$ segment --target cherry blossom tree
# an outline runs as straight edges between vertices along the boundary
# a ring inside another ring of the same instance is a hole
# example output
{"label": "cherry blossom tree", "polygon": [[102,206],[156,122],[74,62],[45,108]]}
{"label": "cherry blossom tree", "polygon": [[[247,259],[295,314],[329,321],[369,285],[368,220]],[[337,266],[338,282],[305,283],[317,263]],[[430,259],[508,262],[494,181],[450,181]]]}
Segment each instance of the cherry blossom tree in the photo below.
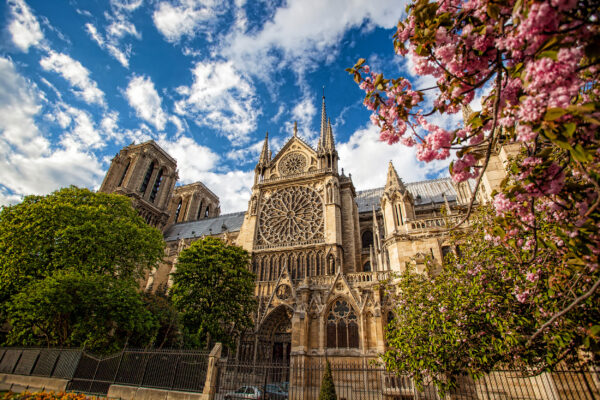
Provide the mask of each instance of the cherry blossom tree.
{"label": "cherry blossom tree", "polygon": [[[462,222],[471,216],[482,177],[493,154],[504,146],[517,147],[518,154],[507,168],[509,174],[493,197],[493,213],[477,226],[487,249],[504,249],[512,253],[510,268],[504,264],[505,273],[517,271],[521,277],[509,280],[512,285],[506,296],[531,309],[539,310],[530,325],[517,318],[513,322],[510,348],[525,354],[527,349],[559,343],[547,361],[535,358],[543,367],[550,367],[561,360],[561,352],[574,352],[577,345],[596,353],[600,330],[596,312],[571,327],[577,335],[566,338],[557,337],[566,321],[581,313],[592,299],[598,300],[600,239],[600,151],[599,147],[600,131],[600,2],[593,0],[416,0],[407,7],[407,18],[399,23],[393,40],[397,55],[410,58],[418,75],[434,77],[436,84],[429,88],[415,88],[408,77],[387,78],[371,70],[363,58],[348,70],[366,94],[363,104],[372,111],[371,121],[381,129],[381,140],[416,147],[417,159],[426,162],[456,157],[450,165],[450,174],[456,183],[474,178],[477,187]],[[454,129],[436,125],[431,117],[465,112],[464,123]],[[479,268],[502,272],[503,263],[490,258]],[[472,112],[469,107],[477,93],[482,95],[480,111]],[[428,109],[425,94],[433,90],[434,101]],[[462,264],[459,258],[452,267]]]}

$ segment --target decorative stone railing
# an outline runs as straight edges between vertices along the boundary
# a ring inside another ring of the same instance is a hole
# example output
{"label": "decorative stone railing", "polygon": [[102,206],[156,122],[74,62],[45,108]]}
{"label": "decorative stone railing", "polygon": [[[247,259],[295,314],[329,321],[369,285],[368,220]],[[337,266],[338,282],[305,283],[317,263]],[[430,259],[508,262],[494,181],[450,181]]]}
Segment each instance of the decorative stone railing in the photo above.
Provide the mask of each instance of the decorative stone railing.
{"label": "decorative stone railing", "polygon": [[390,271],[375,271],[371,272],[364,272],[350,273],[346,275],[347,281],[350,283],[361,283],[376,282],[381,281],[387,279],[390,275]]}
{"label": "decorative stone railing", "polygon": [[279,176],[274,178],[263,179],[259,184],[270,183],[290,179],[302,177],[309,177],[317,175],[324,173],[332,172],[334,170],[331,168],[323,168],[320,169],[292,174],[287,175],[283,176]]}
{"label": "decorative stone railing", "polygon": [[[361,272],[349,273],[344,275],[348,283],[352,285],[359,285],[363,283],[376,283],[388,279],[391,275],[391,271],[375,271],[371,272]],[[322,275],[320,276],[313,276],[308,278],[308,284],[312,286],[329,286],[333,284],[336,275]],[[260,281],[256,283],[266,294],[274,289],[275,281]],[[302,284],[305,279],[294,279],[294,281]]]}
{"label": "decorative stone railing", "polygon": [[439,229],[445,229],[453,226],[460,222],[463,217],[459,215],[452,216],[429,218],[419,219],[415,220],[407,221],[407,229],[409,232],[414,231],[429,230],[438,228]]}
{"label": "decorative stone railing", "polygon": [[277,248],[286,247],[294,247],[301,246],[314,245],[324,243],[324,239],[322,238],[318,238],[320,239],[316,239],[304,241],[298,241],[291,244],[290,243],[274,244],[258,245],[254,245],[254,250],[261,250]]}

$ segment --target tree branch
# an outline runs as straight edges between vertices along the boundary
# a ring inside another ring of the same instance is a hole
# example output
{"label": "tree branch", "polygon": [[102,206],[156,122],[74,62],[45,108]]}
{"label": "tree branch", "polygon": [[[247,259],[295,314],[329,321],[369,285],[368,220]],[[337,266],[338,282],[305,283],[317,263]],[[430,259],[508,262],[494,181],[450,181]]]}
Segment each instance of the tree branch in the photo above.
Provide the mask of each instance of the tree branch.
{"label": "tree branch", "polygon": [[558,319],[567,313],[575,307],[584,300],[591,296],[600,285],[600,279],[598,279],[590,289],[585,293],[579,297],[574,300],[570,305],[556,314],[549,320],[540,327],[528,340],[526,344],[527,347],[530,346],[534,339],[540,335],[544,330]]}
{"label": "tree branch", "polygon": [[496,96],[494,100],[493,111],[493,118],[492,125],[488,139],[489,141],[486,150],[485,158],[482,166],[482,170],[477,179],[466,214],[459,222],[452,227],[446,230],[447,231],[454,230],[468,220],[472,212],[479,186],[480,186],[483,175],[489,163],[491,156],[492,148],[494,141],[494,134],[496,129],[499,109],[502,75],[500,64],[497,65],[499,70],[496,79]]}

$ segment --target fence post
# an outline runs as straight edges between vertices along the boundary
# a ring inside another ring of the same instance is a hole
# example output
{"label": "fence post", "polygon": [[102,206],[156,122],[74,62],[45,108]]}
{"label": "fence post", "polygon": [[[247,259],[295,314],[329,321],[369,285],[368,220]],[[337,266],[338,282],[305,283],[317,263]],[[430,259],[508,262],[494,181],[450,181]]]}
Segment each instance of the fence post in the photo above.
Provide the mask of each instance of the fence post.
{"label": "fence post", "polygon": [[206,378],[203,390],[203,396],[204,400],[213,400],[217,389],[218,367],[218,362],[221,356],[222,350],[222,343],[216,343],[209,355],[208,360],[208,364],[207,369]]}

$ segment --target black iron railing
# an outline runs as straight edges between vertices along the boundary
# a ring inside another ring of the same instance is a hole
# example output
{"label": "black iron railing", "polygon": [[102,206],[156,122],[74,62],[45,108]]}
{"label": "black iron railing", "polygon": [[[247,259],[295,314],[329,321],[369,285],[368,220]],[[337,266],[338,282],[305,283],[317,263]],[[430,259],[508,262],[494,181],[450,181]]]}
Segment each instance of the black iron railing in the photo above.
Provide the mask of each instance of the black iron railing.
{"label": "black iron railing", "polygon": [[106,395],[111,384],[117,384],[183,391],[202,392],[206,378],[208,362],[208,352],[204,351],[166,349],[158,350],[126,349],[119,353],[102,357],[93,355],[81,350],[63,349],[40,349],[0,348],[0,373],[61,378],[70,380],[66,390],[91,394]]}

